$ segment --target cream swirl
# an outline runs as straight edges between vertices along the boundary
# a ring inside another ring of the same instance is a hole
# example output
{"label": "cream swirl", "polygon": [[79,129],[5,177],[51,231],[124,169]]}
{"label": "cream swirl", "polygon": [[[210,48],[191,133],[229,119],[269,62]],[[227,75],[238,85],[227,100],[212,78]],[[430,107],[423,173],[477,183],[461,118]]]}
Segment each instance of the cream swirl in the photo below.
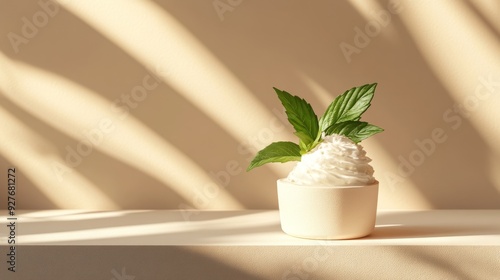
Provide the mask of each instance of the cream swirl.
{"label": "cream swirl", "polygon": [[345,136],[334,134],[333,135],[325,136],[320,144],[308,153],[302,155],[301,160],[290,173],[287,178],[288,181],[303,185],[347,186],[364,185],[370,184],[375,182],[373,175],[374,171],[370,163],[371,159],[366,156],[366,153],[361,145],[355,143]]}

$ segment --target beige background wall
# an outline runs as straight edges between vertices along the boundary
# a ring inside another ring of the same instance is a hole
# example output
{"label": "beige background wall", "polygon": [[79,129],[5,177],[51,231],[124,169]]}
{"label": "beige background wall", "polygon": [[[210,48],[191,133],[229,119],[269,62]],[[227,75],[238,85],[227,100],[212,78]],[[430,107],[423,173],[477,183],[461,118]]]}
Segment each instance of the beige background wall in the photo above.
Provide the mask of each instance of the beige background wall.
{"label": "beige background wall", "polygon": [[[362,142],[373,162],[380,185],[380,208],[428,209],[433,208],[500,208],[500,33],[499,2],[494,0],[392,1],[361,0],[341,1],[251,1],[235,0],[181,1],[145,0],[111,1],[0,1],[0,165],[3,198],[6,193],[6,175],[8,166],[16,166],[18,209],[49,208],[127,209],[132,208],[268,209],[277,207],[275,179],[286,176],[293,164],[272,164],[248,173],[244,170],[257,150],[276,140],[295,140],[272,86],[305,97],[320,115],[334,97],[351,87],[373,82],[379,83],[372,105],[365,119],[384,128],[385,132]],[[5,209],[5,199],[1,199],[0,206]]]}

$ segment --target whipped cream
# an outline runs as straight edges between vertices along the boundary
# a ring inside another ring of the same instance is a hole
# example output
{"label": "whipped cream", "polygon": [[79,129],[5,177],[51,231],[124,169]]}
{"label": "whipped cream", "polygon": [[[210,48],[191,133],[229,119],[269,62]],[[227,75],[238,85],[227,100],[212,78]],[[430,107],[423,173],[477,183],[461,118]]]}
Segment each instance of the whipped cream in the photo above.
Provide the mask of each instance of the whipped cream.
{"label": "whipped cream", "polygon": [[372,167],[369,163],[372,160],[366,156],[366,153],[361,145],[355,143],[347,137],[337,134],[333,134],[328,136],[324,136],[322,142],[312,150],[302,156],[300,161],[290,173],[287,178],[288,181],[298,184],[305,185],[345,186],[364,185],[370,184],[375,182],[373,175],[374,171]]}

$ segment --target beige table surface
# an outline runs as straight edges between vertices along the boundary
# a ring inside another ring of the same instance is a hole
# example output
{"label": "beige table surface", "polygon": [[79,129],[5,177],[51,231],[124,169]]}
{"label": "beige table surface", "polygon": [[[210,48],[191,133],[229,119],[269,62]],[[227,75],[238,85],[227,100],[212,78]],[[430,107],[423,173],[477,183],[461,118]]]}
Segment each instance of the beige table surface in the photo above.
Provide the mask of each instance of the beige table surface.
{"label": "beige table surface", "polygon": [[[279,223],[279,212],[275,210],[217,211],[145,210],[101,211],[63,210],[47,210],[43,211],[17,211],[17,239],[19,245],[229,245],[317,245],[319,241],[296,238],[286,235],[281,231]],[[500,245],[500,210],[444,210],[422,211],[386,211],[378,211],[375,231],[370,236],[354,240],[320,241],[333,246],[338,245]],[[8,218],[4,214],[0,219],[6,223]],[[0,243],[6,244],[6,237],[2,236]]]}

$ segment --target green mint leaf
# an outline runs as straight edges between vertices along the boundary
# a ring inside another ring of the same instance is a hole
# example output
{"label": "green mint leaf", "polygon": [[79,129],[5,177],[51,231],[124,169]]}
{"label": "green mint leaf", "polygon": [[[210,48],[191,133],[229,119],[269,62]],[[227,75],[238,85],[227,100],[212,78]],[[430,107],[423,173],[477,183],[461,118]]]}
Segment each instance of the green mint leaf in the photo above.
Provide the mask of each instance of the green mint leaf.
{"label": "green mint leaf", "polygon": [[299,138],[301,140],[307,145],[311,144],[317,136],[319,130],[318,117],[314,112],[310,104],[300,97],[294,96],[287,92],[274,88],[275,92],[277,93],[278,97],[285,108],[288,119],[294,128],[296,132],[295,133]]}
{"label": "green mint leaf", "polygon": [[366,122],[356,121],[347,121],[339,123],[332,125],[325,130],[326,135],[337,134],[343,135],[351,139],[353,142],[358,143],[367,138],[375,134],[379,133],[383,131],[383,129],[374,125],[370,124]]}
{"label": "green mint leaf", "polygon": [[300,161],[301,157],[300,148],[296,143],[290,142],[274,142],[263,149],[257,153],[256,157],[251,162],[246,171],[249,171],[254,168],[270,162],[280,162],[282,163],[290,161]]}
{"label": "green mint leaf", "polygon": [[324,131],[329,127],[335,124],[350,121],[358,121],[363,113],[370,107],[370,103],[373,97],[377,84],[376,82],[372,84],[367,84],[359,87],[355,87],[348,90],[333,101],[319,121],[320,131]]}

